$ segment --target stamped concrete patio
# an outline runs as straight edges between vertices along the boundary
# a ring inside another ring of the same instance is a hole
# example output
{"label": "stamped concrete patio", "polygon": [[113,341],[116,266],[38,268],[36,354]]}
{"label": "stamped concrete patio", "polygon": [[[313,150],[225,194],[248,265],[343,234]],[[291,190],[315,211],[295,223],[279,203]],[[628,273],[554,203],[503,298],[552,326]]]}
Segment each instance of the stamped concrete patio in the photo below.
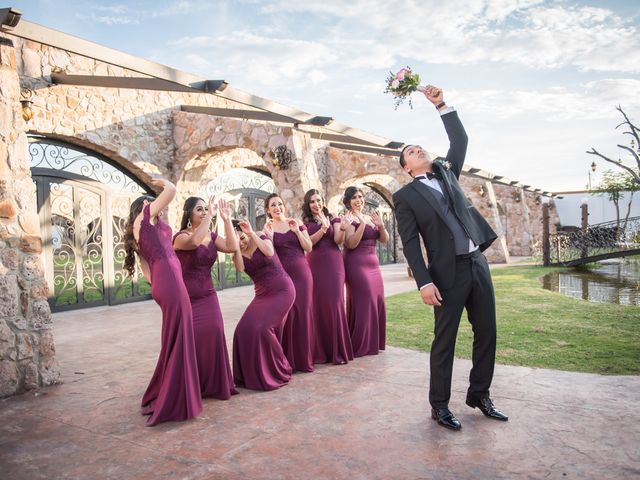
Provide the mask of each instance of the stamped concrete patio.
{"label": "stamped concrete patio", "polygon": [[[262,393],[243,390],[229,401],[205,400],[203,414],[194,420],[146,428],[138,404],[154,367],[159,346],[160,319],[158,307],[152,301],[54,315],[58,357],[63,374],[64,384],[0,401],[0,479],[468,479],[600,479],[640,477],[640,418],[636,406],[640,398],[640,377],[605,376],[497,365],[492,393],[497,406],[511,416],[508,423],[493,422],[463,404],[470,361],[456,360],[451,407],[463,424],[462,432],[447,431],[430,419],[427,399],[428,355],[391,346],[379,356],[362,358],[343,366],[320,366],[312,374],[296,374],[289,385],[275,392]],[[229,341],[234,327],[253,292],[250,286],[219,292]],[[387,294],[415,288],[402,264],[383,267]]]}

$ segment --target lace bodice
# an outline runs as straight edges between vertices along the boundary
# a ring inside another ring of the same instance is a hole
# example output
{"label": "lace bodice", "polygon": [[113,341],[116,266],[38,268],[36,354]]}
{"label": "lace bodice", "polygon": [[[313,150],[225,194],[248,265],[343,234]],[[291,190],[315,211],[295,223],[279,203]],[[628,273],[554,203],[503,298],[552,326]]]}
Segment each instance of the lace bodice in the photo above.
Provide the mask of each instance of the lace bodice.
{"label": "lace bodice", "polygon": [[[301,246],[297,236],[293,231],[290,230],[284,233],[274,232],[273,239],[274,247],[281,261],[286,264],[288,261],[297,257],[304,257],[305,253]],[[305,231],[307,228],[303,225],[299,227],[300,231]]]}
{"label": "lace bodice", "polygon": [[[242,257],[244,263],[245,271],[250,277],[254,283],[256,292],[267,291],[273,288],[278,288],[282,283],[287,281],[288,276],[283,267],[277,254],[270,257],[264,255],[258,247],[250,258]],[[264,236],[260,237],[264,239],[268,237]]]}
{"label": "lace bodice", "polygon": [[150,222],[150,206],[148,203],[143,209],[143,219],[140,226],[138,245],[140,255],[145,259],[151,268],[155,261],[172,257],[175,257],[175,253],[172,247],[172,228],[158,217],[155,226]]}
{"label": "lace bodice", "polygon": [[[213,287],[211,275],[211,270],[217,259],[218,251],[215,242],[218,235],[214,232],[210,233],[211,240],[208,245],[200,245],[192,250],[176,250],[176,254],[181,263],[184,281],[190,296],[195,297],[208,293]],[[185,235],[185,232],[178,232],[174,237],[174,241],[180,235]]]}

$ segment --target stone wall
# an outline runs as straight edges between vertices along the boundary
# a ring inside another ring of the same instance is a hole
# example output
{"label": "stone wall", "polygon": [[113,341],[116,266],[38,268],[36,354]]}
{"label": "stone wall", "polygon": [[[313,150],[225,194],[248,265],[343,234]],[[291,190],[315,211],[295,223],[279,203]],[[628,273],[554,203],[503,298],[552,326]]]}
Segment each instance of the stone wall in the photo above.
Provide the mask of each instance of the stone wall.
{"label": "stone wall", "polygon": [[26,125],[21,115],[20,86],[14,49],[10,39],[0,36],[0,397],[40,386],[53,384],[59,380],[59,372],[54,359],[55,351],[51,327],[51,314],[47,301],[48,291],[44,276],[41,254],[42,242],[35,201],[35,188],[30,176],[30,166],[27,149]]}
{"label": "stone wall", "polygon": [[137,73],[34,42],[15,39],[17,60],[22,86],[34,90],[34,118],[29,124],[29,131],[64,140],[93,150],[105,155],[119,164],[125,169],[148,181],[151,174],[173,177],[174,150],[172,112],[185,105],[226,107],[228,102],[212,95],[112,88],[99,88],[51,84],[51,72],[60,72],[83,75],[142,76]]}

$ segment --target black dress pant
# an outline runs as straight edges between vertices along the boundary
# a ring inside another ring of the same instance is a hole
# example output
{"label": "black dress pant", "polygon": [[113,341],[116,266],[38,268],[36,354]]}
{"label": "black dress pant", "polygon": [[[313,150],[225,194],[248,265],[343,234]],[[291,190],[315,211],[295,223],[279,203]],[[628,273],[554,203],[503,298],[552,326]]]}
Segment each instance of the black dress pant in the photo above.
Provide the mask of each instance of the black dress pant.
{"label": "black dress pant", "polygon": [[433,408],[443,408],[448,406],[451,393],[451,382],[455,347],[458,329],[463,309],[466,308],[473,332],[472,368],[470,373],[468,395],[479,397],[488,396],[494,370],[496,343],[496,320],[494,291],[488,264],[483,254],[477,250],[469,254],[456,257],[454,286],[446,290],[439,289],[443,299],[440,307],[434,307],[435,318],[434,339],[432,343],[430,357],[430,382],[429,401]]}

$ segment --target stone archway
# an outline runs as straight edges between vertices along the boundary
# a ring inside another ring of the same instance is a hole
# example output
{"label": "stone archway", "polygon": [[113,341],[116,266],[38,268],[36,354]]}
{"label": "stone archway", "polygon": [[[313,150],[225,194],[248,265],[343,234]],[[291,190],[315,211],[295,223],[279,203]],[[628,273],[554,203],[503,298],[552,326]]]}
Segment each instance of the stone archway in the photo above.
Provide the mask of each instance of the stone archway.
{"label": "stone archway", "polygon": [[399,242],[393,209],[392,194],[401,187],[398,181],[390,175],[382,174],[368,174],[346,180],[338,187],[333,195],[327,199],[328,208],[332,211],[343,211],[343,205],[342,201],[344,192],[349,186],[359,186],[364,190],[367,203],[371,208],[375,208],[382,219],[390,235],[390,240],[384,245],[379,243],[377,247],[377,252],[380,264],[394,263],[398,262]]}
{"label": "stone archway", "polygon": [[[295,202],[303,196],[306,189],[319,184],[317,169],[308,168],[307,153],[304,142],[299,138],[305,135],[294,131],[292,127],[279,125],[272,123],[265,123],[177,111],[172,113],[173,125],[173,135],[175,146],[175,160],[173,168],[175,182],[181,181],[187,171],[198,168],[201,163],[210,161],[212,154],[233,150],[254,152],[254,167],[268,173],[274,181],[276,188],[289,208],[296,208]],[[277,168],[273,162],[273,149],[282,145],[292,152],[294,160],[287,169]]]}
{"label": "stone archway", "polygon": [[327,195],[327,205],[332,211],[342,206],[342,196],[347,187],[357,185],[365,185],[375,189],[391,207],[393,205],[392,198],[393,193],[403,185],[397,179],[387,174],[382,174],[372,173],[353,177],[345,180],[334,189],[331,196]]}
{"label": "stone archway", "polygon": [[263,157],[253,150],[245,147],[227,146],[208,149],[190,159],[182,168],[180,177],[175,181],[178,189],[178,195],[176,200],[180,205],[188,197],[202,191],[204,185],[219,176],[233,169],[245,168],[260,171],[272,178],[271,170],[266,163]]}

